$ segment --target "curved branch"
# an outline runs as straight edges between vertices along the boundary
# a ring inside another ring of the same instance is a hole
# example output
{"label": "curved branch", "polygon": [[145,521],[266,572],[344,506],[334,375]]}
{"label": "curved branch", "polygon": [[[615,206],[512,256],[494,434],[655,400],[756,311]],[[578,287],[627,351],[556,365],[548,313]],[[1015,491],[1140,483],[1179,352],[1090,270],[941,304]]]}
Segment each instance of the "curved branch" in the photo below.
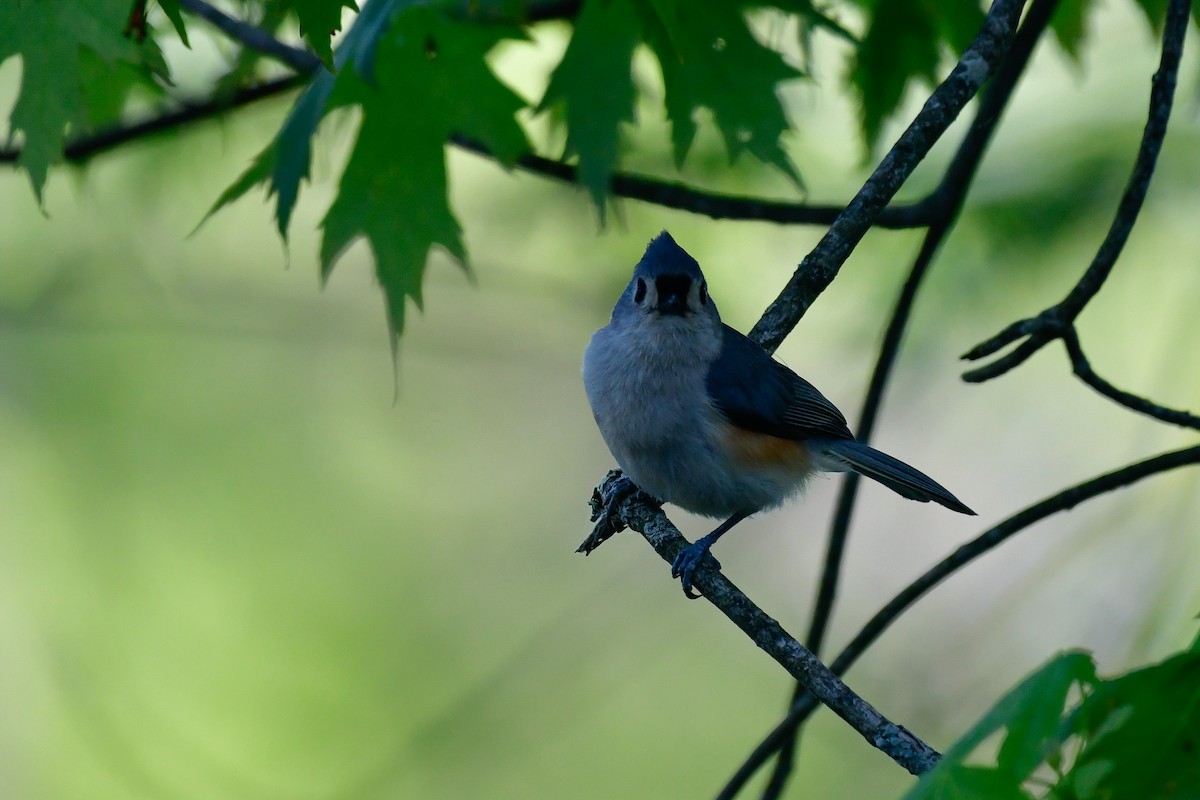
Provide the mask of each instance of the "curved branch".
{"label": "curved branch", "polygon": [[[838,216],[843,207],[777,201],[705,191],[681,183],[665,181],[631,173],[615,173],[612,179],[610,194],[718,219],[774,222],[782,224],[827,224]],[[228,111],[300,88],[307,82],[307,76],[289,76],[237,91],[228,96],[186,102],[183,106],[131,124],[119,126],[71,141],[64,149],[65,161],[79,164],[142,138],[214,118]],[[913,204],[886,208],[877,221],[878,228],[905,229],[929,225],[932,203],[921,201]],[[526,172],[577,186],[577,170],[574,165],[528,153],[517,160],[516,167]],[[465,151],[495,160],[488,148],[466,137],[454,136],[448,142]],[[15,163],[20,155],[20,148],[0,148],[0,163]]]}
{"label": "curved branch", "polygon": [[1013,38],[1024,2],[1020,0],[994,0],[980,31],[947,78],[938,86],[916,117],[817,245],[803,260],[779,296],[768,308],[751,333],[751,337],[770,351],[774,351],[819,295],[832,281],[852,251],[915,168],[996,68]]}
{"label": "curved branch", "polygon": [[1160,64],[1152,80],[1148,117],[1130,178],[1107,234],[1087,270],[1063,300],[1036,316],[1013,323],[999,333],[968,351],[962,358],[973,361],[983,359],[1024,338],[1017,348],[992,362],[964,373],[963,379],[969,382],[982,382],[1004,374],[1022,363],[1048,343],[1065,335],[1087,304],[1104,285],[1123,249],[1137,219],[1150,185],[1171,113],[1178,70],[1188,23],[1190,0],[1171,0],[1164,29]]}
{"label": "curved branch", "polygon": [[[785,224],[829,224],[842,212],[842,206],[793,203],[717,193],[699,189],[683,184],[631,173],[618,172],[613,174],[609,192],[615,196],[643,201],[664,207],[696,213],[716,219],[764,221]],[[899,229],[925,226],[932,220],[933,204],[927,200],[885,209],[878,223],[880,227]],[[578,186],[577,169],[574,165],[532,154],[526,154],[517,160],[516,167],[533,174]],[[454,135],[448,141],[460,149],[494,160],[494,156],[485,145],[469,137]]]}
{"label": "curved branch", "polygon": [[[821,702],[827,705],[870,743],[914,775],[924,774],[938,762],[939,754],[916,736],[882,716],[878,711],[854,692],[813,655],[708,562],[704,562],[696,573],[695,586],[704,596]],[[628,493],[629,482],[615,469],[605,478],[593,500],[593,520],[599,519],[597,528],[612,526],[614,515],[622,523],[639,532],[663,559],[670,563],[688,542],[671,523],[660,508],[647,501],[644,495]],[[584,550],[595,535],[595,531],[579,549]]]}
{"label": "curved branch", "polygon": [[[957,549],[899,593],[872,617],[828,667],[834,674],[843,675],[895,620],[938,584],[973,561],[1041,520],[1101,495],[1129,486],[1145,478],[1181,467],[1200,464],[1200,445],[1165,453],[1102,475],[1061,491],[1013,515]],[[806,693],[793,706],[786,717],[765,737],[718,796],[718,800],[731,800],[750,777],[790,736],[792,731],[806,720],[818,705],[810,693]]]}
{"label": "curved branch", "polygon": [[1186,411],[1168,408],[1118,388],[1096,374],[1082,349],[1077,332],[1072,326],[1061,336],[1072,364],[1074,374],[1089,386],[1104,396],[1129,409],[1167,423],[1200,430],[1200,417]]}

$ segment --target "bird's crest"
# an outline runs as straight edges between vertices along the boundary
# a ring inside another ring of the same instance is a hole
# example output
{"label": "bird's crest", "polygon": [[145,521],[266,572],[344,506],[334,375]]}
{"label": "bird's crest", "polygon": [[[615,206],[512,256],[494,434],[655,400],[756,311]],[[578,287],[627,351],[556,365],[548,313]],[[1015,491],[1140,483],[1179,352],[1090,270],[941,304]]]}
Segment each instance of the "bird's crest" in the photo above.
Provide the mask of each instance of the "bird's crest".
{"label": "bird's crest", "polygon": [[662,275],[686,275],[695,279],[702,279],[703,275],[697,262],[683,248],[678,245],[668,232],[664,230],[650,241],[642,258],[635,269],[635,275],[652,278]]}

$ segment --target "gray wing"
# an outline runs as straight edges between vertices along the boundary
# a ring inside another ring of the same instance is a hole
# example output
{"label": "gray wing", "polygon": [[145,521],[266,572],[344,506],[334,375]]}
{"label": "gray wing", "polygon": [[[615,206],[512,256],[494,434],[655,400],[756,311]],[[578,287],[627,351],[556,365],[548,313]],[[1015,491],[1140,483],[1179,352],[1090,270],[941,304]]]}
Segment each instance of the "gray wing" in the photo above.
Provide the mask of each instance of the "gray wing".
{"label": "gray wing", "polygon": [[706,380],[708,394],[718,409],[733,425],[748,430],[794,440],[822,437],[849,439],[853,437],[841,412],[812,385],[772,358],[763,348],[733,329],[723,325],[723,343],[720,355],[710,367]]}

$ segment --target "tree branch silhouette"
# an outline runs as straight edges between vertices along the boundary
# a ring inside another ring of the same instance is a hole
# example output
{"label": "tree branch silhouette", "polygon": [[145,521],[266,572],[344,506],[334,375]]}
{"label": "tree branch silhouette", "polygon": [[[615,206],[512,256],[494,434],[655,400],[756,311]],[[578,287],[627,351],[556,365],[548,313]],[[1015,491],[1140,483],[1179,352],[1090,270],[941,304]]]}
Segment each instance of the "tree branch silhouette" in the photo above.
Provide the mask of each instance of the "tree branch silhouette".
{"label": "tree branch silhouette", "polygon": [[1166,423],[1200,430],[1200,417],[1185,411],[1168,408],[1141,397],[1117,388],[1096,373],[1084,353],[1074,326],[1070,326],[1061,336],[1071,361],[1074,373],[1086,384],[1115,402],[1129,409]]}
{"label": "tree branch silhouette", "polygon": [[1136,222],[1150,185],[1171,113],[1178,69],[1189,18],[1190,0],[1171,0],[1167,10],[1160,64],[1152,79],[1148,117],[1130,178],[1108,232],[1087,270],[1064,299],[1035,316],[1013,323],[994,336],[977,345],[961,357],[966,360],[982,360],[1023,339],[1016,348],[988,364],[968,371],[962,377],[969,382],[982,382],[1004,374],[1025,361],[1049,342],[1066,334],[1088,303],[1104,285],[1123,249]]}
{"label": "tree branch silhouette", "polygon": [[[932,769],[940,756],[935,750],[904,728],[888,720],[866,701],[860,697],[714,567],[706,561],[696,572],[695,587],[762,649],[869,742],[915,776]],[[639,533],[668,564],[689,543],[667,518],[660,507],[644,494],[631,492],[630,483],[618,470],[609,473],[592,499],[593,519],[598,525],[579,550],[587,552],[610,534],[614,518]]]}
{"label": "tree branch silhouette", "polygon": [[[823,289],[833,280],[839,268],[927,152],[988,78],[995,72],[1014,37],[1023,4],[1020,0],[995,0],[976,39],[844,211],[839,214],[824,237],[802,263],[777,300],[767,310],[750,335],[773,351]],[[943,206],[941,224],[946,229],[932,238],[923,260],[926,265],[958,211],[965,190],[976,167],[1003,102],[988,109],[986,126],[977,129],[961,151],[963,157],[943,195],[934,195]],[[590,552],[623,523],[630,524],[630,514],[666,519],[660,508],[640,493],[622,499],[618,516],[607,506],[595,510],[600,522],[579,550]],[[722,596],[705,591],[703,585],[697,584],[704,595],[730,617]],[[681,536],[669,553],[670,560],[686,542]],[[715,579],[725,579],[708,564],[704,569]]]}
{"label": "tree branch silhouette", "polygon": [[750,333],[751,337],[770,351],[774,351],[820,294],[831,283],[850,254],[912,172],[983,84],[995,71],[1013,39],[1024,4],[1024,0],[994,0],[981,29],[949,75],[933,92],[913,121],[902,134],[859,191],[810,253],[806,255],[781,293],[771,304]]}
{"label": "tree branch silhouette", "polygon": [[[1059,0],[1035,0],[1021,24],[1012,45],[983,96],[969,128],[932,196],[937,198],[938,217],[929,227],[890,317],[864,399],[861,415],[855,432],[858,439],[869,443],[881,406],[884,393],[922,280],[945,238],[954,227],[992,135],[1052,16]],[[856,473],[847,473],[842,479],[827,541],[827,549],[808,633],[805,643],[815,654],[820,655],[836,597],[848,535],[860,481]],[[780,747],[775,767],[762,796],[763,800],[774,800],[780,796],[792,771],[800,728],[796,726]],[[797,683],[789,705],[794,705],[806,690]]]}
{"label": "tree branch silhouette", "polygon": [[[843,675],[896,620],[922,597],[944,580],[1020,532],[1057,513],[1068,510],[1083,502],[1131,485],[1146,478],[1185,466],[1200,464],[1200,445],[1161,454],[1096,477],[1056,493],[1014,514],[957,549],[900,592],[872,617],[828,666],[834,674]],[[732,800],[754,773],[789,739],[792,732],[807,719],[818,706],[818,700],[805,692],[791,708],[787,716],[763,739],[717,796],[717,800]]]}
{"label": "tree branch silhouette", "polygon": [[[843,210],[842,206],[797,203],[726,194],[699,189],[685,184],[626,172],[615,172],[611,180],[610,192],[613,196],[643,201],[666,208],[690,212],[716,219],[772,222],[782,224],[831,224]],[[882,228],[902,229],[926,226],[933,217],[938,198],[931,196],[914,203],[885,208],[877,224]],[[518,158],[516,166],[524,171],[577,186],[581,186],[575,165],[533,154],[527,154]],[[492,152],[481,143],[464,136],[452,136],[450,144],[494,161]]]}

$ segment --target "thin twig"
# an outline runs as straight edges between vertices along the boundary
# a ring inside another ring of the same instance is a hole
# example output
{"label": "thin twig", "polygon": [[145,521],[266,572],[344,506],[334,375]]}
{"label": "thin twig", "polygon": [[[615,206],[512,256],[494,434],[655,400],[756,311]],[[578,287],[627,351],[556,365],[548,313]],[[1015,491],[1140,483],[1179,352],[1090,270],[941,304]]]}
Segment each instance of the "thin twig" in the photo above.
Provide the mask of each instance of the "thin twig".
{"label": "thin twig", "polygon": [[[297,76],[270,81],[230,95],[185,102],[182,108],[170,110],[131,124],[119,126],[70,141],[63,154],[68,162],[80,163],[143,137],[211,118],[238,107],[297,88],[324,65],[314,54],[279,41],[265,31],[230,16],[202,0],[181,0],[182,7],[212,23],[230,38],[251,49],[278,60],[296,70]],[[707,191],[683,184],[636,174],[615,172],[609,190],[613,196],[644,201],[660,206],[708,216],[715,219],[765,221],[783,224],[831,224],[843,209],[841,205],[818,205],[769,200]],[[885,208],[876,223],[879,228],[901,229],[927,226],[936,210],[930,198],[915,203]],[[528,153],[517,160],[516,166],[525,172],[578,186],[579,182],[575,165]],[[450,145],[495,161],[494,154],[481,142],[457,135],[450,138]],[[538,20],[569,12],[573,5],[567,2],[550,2],[539,5]],[[0,163],[18,161],[20,148],[0,148]]]}
{"label": "thin twig", "polygon": [[[700,214],[716,219],[765,221],[786,224],[810,224],[827,225],[836,219],[844,207],[832,205],[813,205],[722,194],[699,189],[683,184],[630,173],[617,172],[612,177],[610,192],[614,196],[645,201],[664,207]],[[886,208],[878,223],[880,227],[899,229],[926,226],[932,218],[933,207],[929,201],[919,201],[913,204]],[[518,159],[517,166],[525,171],[567,183],[578,185],[577,169],[574,165],[528,153]],[[466,136],[454,135],[448,141],[461,149],[492,159],[493,155],[485,145]]]}
{"label": "thin twig", "polygon": [[[284,63],[300,74],[312,73],[323,66],[319,57],[309,50],[284,43],[267,31],[229,15],[204,0],[179,0],[180,6],[185,10],[208,21],[232,39],[249,48]],[[474,2],[464,2],[449,9],[455,16],[484,24],[532,24],[545,21],[575,18],[582,6],[581,0],[546,0],[529,4],[519,10],[518,16],[508,13],[513,9],[488,6],[484,7]]]}
{"label": "thin twig", "polygon": [[918,164],[996,69],[1013,38],[1025,0],[994,0],[980,31],[947,78],[940,84],[867,181],[816,246],[803,260],[779,296],[768,308],[751,333],[751,337],[771,351],[775,350],[819,295],[832,281],[850,254]]}
{"label": "thin twig", "polygon": [[[1096,497],[1131,485],[1145,478],[1183,466],[1200,464],[1200,445],[1162,454],[1094,478],[1061,491],[1013,515],[959,548],[900,592],[871,618],[829,666],[833,674],[843,675],[892,623],[934,587],[973,561],[1037,522]],[[718,796],[716,800],[731,800],[761,765],[773,755],[796,727],[804,722],[818,706],[818,700],[806,692],[785,717],[758,746]]]}
{"label": "thin twig", "polygon": [[518,16],[511,15],[512,6],[508,4],[479,3],[475,0],[469,0],[461,4],[458,13],[460,17],[499,24],[532,23],[555,20],[572,20],[577,17],[583,5],[583,0],[543,0],[539,2],[530,2],[517,9]]}
{"label": "thin twig", "polygon": [[1123,249],[1135,224],[1147,193],[1166,132],[1172,108],[1177,75],[1189,18],[1190,0],[1171,0],[1168,8],[1159,67],[1152,79],[1148,117],[1130,178],[1105,238],[1084,274],[1063,300],[1036,316],[1011,324],[999,333],[972,348],[962,357],[966,360],[981,360],[1022,339],[1026,339],[1018,347],[992,362],[964,373],[963,379],[969,382],[982,382],[1004,374],[1022,363],[1052,340],[1062,337],[1106,281]]}
{"label": "thin twig", "polygon": [[230,38],[249,48],[274,59],[290,67],[299,74],[311,74],[323,66],[320,58],[310,51],[287,44],[272,36],[270,32],[233,17],[202,0],[179,0],[179,7],[207,21]]}
{"label": "thin twig", "polygon": [[[289,92],[302,86],[307,78],[287,76],[262,83],[224,95],[197,102],[184,102],[180,107],[137,121],[72,140],[64,148],[63,158],[70,163],[81,164],[126,144],[213,118],[232,110]],[[20,156],[21,150],[16,147],[0,149],[0,163],[15,163]]]}
{"label": "thin twig", "polygon": [[[940,213],[928,230],[891,315],[865,397],[856,435],[862,441],[870,441],[887,384],[922,280],[935,255],[957,220],[972,182],[999,121],[1057,5],[1057,0],[1035,0],[1017,32],[1012,45],[982,99],[970,127],[932,196]],[[859,476],[849,472],[842,480],[828,539],[827,549],[806,644],[815,654],[820,655],[836,597],[849,530],[859,484]],[[775,800],[780,796],[793,768],[799,730],[798,726],[781,746],[774,770],[762,795],[762,800]],[[796,703],[805,690],[797,683],[790,704]]]}
{"label": "thin twig", "polygon": [[[615,173],[612,179],[611,194],[719,219],[775,222],[782,224],[828,224],[842,210],[841,206],[792,203],[709,192],[680,183],[661,180],[631,173]],[[227,111],[302,87],[308,78],[290,75],[238,91],[228,96],[187,102],[183,106],[134,123],[120,126],[71,141],[64,150],[65,161],[78,164],[150,135],[183,127],[191,123],[211,119]],[[931,204],[921,202],[887,208],[876,223],[880,228],[903,229],[926,226],[931,216]],[[573,185],[578,184],[576,166],[530,153],[518,159],[516,166],[526,172]],[[495,158],[487,148],[465,137],[453,136],[448,143],[490,159]],[[15,163],[20,155],[20,148],[0,149],[0,163]]]}
{"label": "thin twig", "polygon": [[[852,690],[714,567],[705,562],[696,573],[695,587],[762,649],[873,745],[914,775],[924,774],[938,762],[939,754],[916,736],[887,719]],[[603,524],[609,524],[601,515],[610,502],[616,502],[620,521],[639,532],[663,559],[670,563],[688,543],[659,508],[623,491],[624,477],[614,469],[599,487],[601,502],[593,504],[593,511]],[[613,499],[614,492],[621,492],[625,499]]]}
{"label": "thin twig", "polygon": [[1183,410],[1171,409],[1116,387],[1098,375],[1091,366],[1082,349],[1077,332],[1072,327],[1061,336],[1072,364],[1074,374],[1100,394],[1129,409],[1167,423],[1200,430],[1200,417]]}

